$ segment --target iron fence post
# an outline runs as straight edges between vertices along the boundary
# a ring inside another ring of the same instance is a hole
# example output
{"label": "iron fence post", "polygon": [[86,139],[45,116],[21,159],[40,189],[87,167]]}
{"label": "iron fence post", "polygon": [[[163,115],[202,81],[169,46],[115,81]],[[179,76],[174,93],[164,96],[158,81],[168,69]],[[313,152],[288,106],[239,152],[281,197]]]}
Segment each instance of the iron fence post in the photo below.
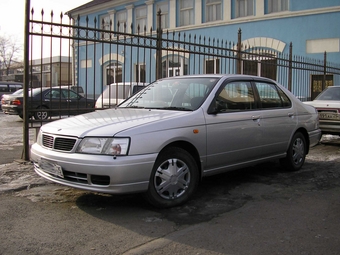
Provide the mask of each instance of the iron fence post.
{"label": "iron fence post", "polygon": [[29,159],[29,129],[28,120],[29,120],[27,104],[28,99],[29,81],[29,26],[30,4],[30,0],[26,0],[25,5],[25,18],[24,39],[24,76],[23,93],[24,91],[23,98],[23,148],[22,159],[28,161]]}
{"label": "iron fence post", "polygon": [[237,51],[237,74],[241,74],[241,47],[242,47],[241,43],[241,39],[242,33],[240,27],[238,31],[238,36]]}
{"label": "iron fence post", "polygon": [[322,85],[322,89],[323,91],[326,87],[326,80],[327,66],[327,62],[326,64],[327,60],[327,54],[325,50],[324,55],[324,65],[323,78]]}
{"label": "iron fence post", "polygon": [[156,62],[156,80],[162,78],[162,36],[161,17],[161,11],[160,9],[157,13],[157,37]]}
{"label": "iron fence post", "polygon": [[288,74],[288,90],[291,91],[292,91],[292,54],[293,48],[292,43],[291,41],[289,48],[289,62],[288,69],[289,67]]}

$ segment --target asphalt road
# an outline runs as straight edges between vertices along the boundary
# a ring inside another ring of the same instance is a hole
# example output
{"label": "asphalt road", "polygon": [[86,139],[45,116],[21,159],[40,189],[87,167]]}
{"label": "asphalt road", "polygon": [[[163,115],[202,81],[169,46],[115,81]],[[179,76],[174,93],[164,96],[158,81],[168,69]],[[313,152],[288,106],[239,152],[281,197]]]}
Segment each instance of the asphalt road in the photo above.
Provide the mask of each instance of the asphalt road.
{"label": "asphalt road", "polygon": [[[193,199],[183,206],[165,210],[159,210],[152,207],[143,200],[140,195],[115,196],[82,191],[54,184],[44,180],[35,174],[30,163],[12,162],[0,165],[0,254],[170,254],[257,254],[261,255],[284,254],[339,254],[340,248],[340,167],[340,137],[324,137],[322,143],[311,149],[303,168],[297,172],[285,172],[276,161],[204,179]],[[16,133],[14,126],[20,127],[20,122],[10,116],[0,115],[1,122],[13,127],[7,132]],[[8,143],[3,131],[0,135],[0,147],[13,148],[21,143],[13,137],[9,140],[17,142]]]}

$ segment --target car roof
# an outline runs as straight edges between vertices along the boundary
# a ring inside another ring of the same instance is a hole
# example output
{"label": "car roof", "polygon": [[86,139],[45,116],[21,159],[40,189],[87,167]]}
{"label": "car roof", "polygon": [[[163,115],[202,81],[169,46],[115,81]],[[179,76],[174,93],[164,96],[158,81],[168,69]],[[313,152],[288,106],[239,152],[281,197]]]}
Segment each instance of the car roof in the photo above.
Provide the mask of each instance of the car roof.
{"label": "car roof", "polygon": [[264,81],[263,80],[274,82],[275,82],[274,80],[264,77],[250,75],[238,74],[198,74],[196,75],[187,75],[171,77],[162,78],[159,80],[176,79],[195,78],[203,78],[205,77],[210,78],[208,77],[215,78],[236,79],[245,79],[260,80]]}

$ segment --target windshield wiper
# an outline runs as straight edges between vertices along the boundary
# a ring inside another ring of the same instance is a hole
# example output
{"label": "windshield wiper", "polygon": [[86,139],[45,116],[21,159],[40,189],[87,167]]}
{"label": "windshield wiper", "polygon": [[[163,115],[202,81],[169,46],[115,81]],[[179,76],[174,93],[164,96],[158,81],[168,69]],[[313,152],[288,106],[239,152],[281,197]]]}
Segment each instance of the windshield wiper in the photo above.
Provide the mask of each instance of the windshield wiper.
{"label": "windshield wiper", "polygon": [[170,107],[163,107],[158,109],[173,110],[187,111],[191,111],[193,110],[188,108],[182,107],[177,107],[174,106]]}
{"label": "windshield wiper", "polygon": [[136,108],[145,109],[145,107],[139,106],[127,106],[122,108]]}

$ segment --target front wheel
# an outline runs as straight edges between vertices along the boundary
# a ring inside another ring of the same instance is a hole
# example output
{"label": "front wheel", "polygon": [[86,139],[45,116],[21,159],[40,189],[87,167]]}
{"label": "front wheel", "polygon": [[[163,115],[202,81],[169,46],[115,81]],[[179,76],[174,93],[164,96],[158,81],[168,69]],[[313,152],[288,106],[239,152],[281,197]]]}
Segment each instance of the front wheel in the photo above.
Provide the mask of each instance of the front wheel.
{"label": "front wheel", "polygon": [[187,151],[177,147],[171,147],[162,152],[155,163],[150,178],[148,190],[145,195],[146,199],[153,205],[160,208],[166,208],[180,205],[188,201],[198,186],[199,178],[199,174],[197,165],[194,159]]}
{"label": "front wheel", "polygon": [[307,147],[306,141],[304,136],[302,133],[298,132],[293,137],[289,146],[287,153],[286,158],[280,160],[281,163],[287,170],[292,171],[298,171],[303,165],[304,164],[306,155]]}

